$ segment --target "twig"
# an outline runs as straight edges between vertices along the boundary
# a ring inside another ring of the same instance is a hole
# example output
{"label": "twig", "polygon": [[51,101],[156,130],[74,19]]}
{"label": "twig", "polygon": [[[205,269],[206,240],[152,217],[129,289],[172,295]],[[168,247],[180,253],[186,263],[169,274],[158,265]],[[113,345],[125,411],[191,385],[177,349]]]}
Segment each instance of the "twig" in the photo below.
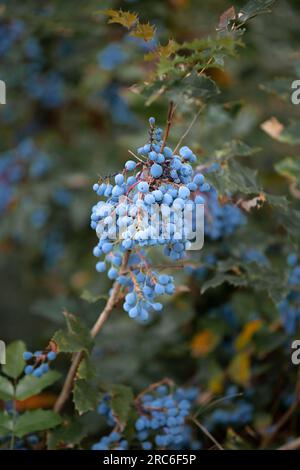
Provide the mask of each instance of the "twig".
{"label": "twig", "polygon": [[265,437],[262,442],[261,446],[262,450],[269,446],[280,430],[293,415],[294,413],[297,409],[299,405],[300,401],[300,371],[299,369],[295,390],[295,397],[291,405],[286,412],[275,425],[274,427],[274,431]]}
{"label": "twig", "polygon": [[296,439],[291,441],[278,448],[278,450],[295,450],[299,448],[300,448],[300,438],[298,438]]}
{"label": "twig", "polygon": [[172,123],[173,118],[175,109],[174,103],[172,100],[169,105],[167,120],[166,127],[164,135],[162,144],[160,150],[160,152],[162,152],[165,146],[168,139],[169,134]]}
{"label": "twig", "polygon": [[204,434],[214,443],[219,450],[224,450],[224,449],[212,435],[207,429],[207,428],[200,423],[195,417],[192,417],[191,420],[195,423],[197,427],[199,427]]}
{"label": "twig", "polygon": [[175,155],[179,147],[183,141],[187,136],[191,130],[193,126],[198,118],[204,107],[204,105],[202,105],[199,109],[197,113],[195,115],[190,124],[184,133],[179,140],[173,152]]}
{"label": "twig", "polygon": [[[54,411],[60,412],[68,399],[70,394],[72,390],[73,383],[76,376],[77,370],[82,359],[85,351],[80,351],[74,354],[71,366],[69,370],[62,389],[55,403],[54,407]],[[93,326],[90,333],[92,338],[95,338],[98,334],[118,301],[121,285],[116,280],[109,298],[103,310],[100,314],[97,320]],[[122,274],[126,269],[130,253],[128,250],[124,255],[122,265],[120,271]]]}

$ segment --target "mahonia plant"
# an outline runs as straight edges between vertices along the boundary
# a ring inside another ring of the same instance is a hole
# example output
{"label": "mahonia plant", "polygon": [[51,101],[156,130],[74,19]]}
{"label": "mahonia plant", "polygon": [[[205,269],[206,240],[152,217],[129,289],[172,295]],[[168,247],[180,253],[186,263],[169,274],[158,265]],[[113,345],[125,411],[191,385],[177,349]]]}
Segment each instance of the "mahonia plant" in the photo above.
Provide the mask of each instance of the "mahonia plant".
{"label": "mahonia plant", "polygon": [[[108,278],[122,285],[126,294],[123,307],[130,317],[142,321],[148,321],[150,311],[161,311],[162,305],[156,298],[164,294],[171,295],[175,292],[174,280],[172,276],[160,272],[152,267],[150,258],[146,251],[152,246],[163,247],[163,253],[175,262],[185,257],[185,253],[192,243],[189,239],[190,230],[188,226],[182,226],[182,219],[178,214],[187,208],[195,220],[195,209],[197,204],[205,205],[205,195],[212,189],[201,173],[194,174],[191,164],[196,162],[196,156],[189,147],[185,146],[174,150],[165,144],[169,131],[168,126],[163,139],[163,130],[155,126],[155,119],[150,117],[149,141],[137,150],[134,160],[128,160],[123,171],[115,175],[113,184],[109,178],[102,182],[94,184],[93,188],[97,195],[104,198],[92,207],[91,227],[96,230],[99,242],[92,252],[97,257],[104,259],[96,263],[96,270],[100,272],[107,271]],[[162,214],[162,223],[160,223],[159,212],[154,212],[157,207]],[[172,112],[171,103],[169,117],[169,126]]]}

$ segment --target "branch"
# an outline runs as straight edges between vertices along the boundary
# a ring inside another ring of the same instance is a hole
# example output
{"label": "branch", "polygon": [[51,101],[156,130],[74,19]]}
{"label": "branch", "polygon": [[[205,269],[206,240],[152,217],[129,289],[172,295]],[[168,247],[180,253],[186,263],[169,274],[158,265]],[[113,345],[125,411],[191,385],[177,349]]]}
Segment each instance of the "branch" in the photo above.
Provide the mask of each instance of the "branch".
{"label": "branch", "polygon": [[[71,366],[69,370],[62,389],[55,403],[54,408],[54,412],[60,412],[64,406],[70,395],[79,365],[84,355],[84,351],[83,350],[74,354]],[[90,331],[92,339],[96,337],[102,328],[116,304],[118,301],[121,285],[116,280],[109,298],[103,310],[100,314],[97,320]],[[125,271],[127,266],[130,253],[129,251],[126,251],[124,255],[122,265],[120,271],[120,275]]]}
{"label": "branch", "polygon": [[175,110],[174,102],[172,100],[169,105],[167,120],[166,127],[164,135],[162,144],[160,150],[160,152],[162,152],[165,146],[168,139],[169,134],[172,123],[173,118]]}
{"label": "branch", "polygon": [[219,450],[224,450],[224,449],[212,435],[205,426],[204,426],[194,417],[192,417],[191,420],[196,426],[200,428],[203,433],[214,443]]}

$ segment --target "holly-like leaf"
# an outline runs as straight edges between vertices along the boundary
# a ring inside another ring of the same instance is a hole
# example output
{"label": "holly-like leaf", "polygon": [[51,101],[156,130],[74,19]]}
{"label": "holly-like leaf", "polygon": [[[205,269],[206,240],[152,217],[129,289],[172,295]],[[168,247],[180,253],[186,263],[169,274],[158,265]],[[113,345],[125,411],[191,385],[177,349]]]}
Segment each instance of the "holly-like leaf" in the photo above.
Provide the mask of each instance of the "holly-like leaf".
{"label": "holly-like leaf", "polygon": [[270,8],[275,2],[275,0],[251,0],[239,11],[238,16],[238,21],[243,24],[260,14],[270,13],[271,12]]}
{"label": "holly-like leaf", "polygon": [[56,413],[50,410],[36,409],[38,410],[28,411],[23,414],[17,419],[16,424],[14,430],[15,435],[20,438],[30,433],[34,433],[35,432],[53,428],[57,426],[62,423],[62,418]]}
{"label": "holly-like leaf", "polygon": [[95,385],[90,382],[83,379],[77,379],[74,386],[73,393],[73,399],[76,409],[80,415],[89,411],[94,410],[97,406],[101,398],[102,394]]}
{"label": "holly-like leaf", "polygon": [[131,388],[123,385],[115,385],[110,389],[111,397],[111,406],[113,414],[115,418],[123,431],[127,423],[132,405],[133,404],[134,396]]}
{"label": "holly-like leaf", "polygon": [[222,148],[217,150],[214,154],[212,159],[216,159],[218,161],[227,161],[232,158],[240,156],[245,157],[251,156],[260,151],[260,148],[256,147],[251,147],[245,143],[239,140],[233,140],[224,144]]}
{"label": "holly-like leaf", "polygon": [[81,361],[78,368],[77,373],[77,378],[79,379],[83,379],[88,380],[93,379],[96,375],[96,371],[95,367],[90,358],[91,357],[85,356]]}
{"label": "holly-like leaf", "polygon": [[67,324],[67,330],[60,330],[55,333],[52,339],[57,345],[59,352],[71,352],[69,353],[77,352],[83,350],[87,352],[91,350],[93,343],[90,333],[89,329],[79,321],[79,319],[73,315],[67,312],[64,312]]}
{"label": "holly-like leaf", "polygon": [[2,376],[0,376],[0,399],[5,400],[11,400],[14,396],[14,389],[13,385],[6,377]]}
{"label": "holly-like leaf", "polygon": [[21,375],[23,371],[25,366],[25,362],[23,358],[23,354],[26,350],[25,342],[21,341],[15,341],[8,345],[6,352],[6,364],[2,366],[2,371],[8,376],[14,379],[16,379]]}
{"label": "holly-like leaf", "polygon": [[12,418],[8,413],[0,411],[0,437],[3,437],[9,435],[13,427],[13,422]]}
{"label": "holly-like leaf", "polygon": [[136,27],[130,32],[130,36],[142,39],[147,42],[153,39],[155,34],[155,28],[154,26],[149,24],[150,23],[145,24],[137,23]]}
{"label": "holly-like leaf", "polygon": [[54,371],[49,371],[39,378],[37,378],[31,375],[28,375],[24,377],[18,382],[16,390],[16,400],[24,400],[41,392],[42,390],[56,382],[61,376],[60,372]]}
{"label": "holly-like leaf", "polygon": [[206,175],[206,177],[221,194],[228,194],[226,193],[234,194],[238,192],[245,194],[259,194],[262,192],[262,188],[257,179],[257,172],[241,164],[232,158],[231,160],[218,171]]}
{"label": "holly-like leaf", "polygon": [[101,12],[110,17],[109,18],[108,23],[116,23],[120,24],[128,29],[130,29],[138,20],[138,15],[132,12],[119,10],[108,9]]}
{"label": "holly-like leaf", "polygon": [[79,444],[86,434],[86,432],[82,424],[79,419],[75,419],[71,421],[63,421],[62,425],[49,432],[47,438],[47,446],[49,450],[53,450],[62,448],[66,447],[70,448],[76,444]]}

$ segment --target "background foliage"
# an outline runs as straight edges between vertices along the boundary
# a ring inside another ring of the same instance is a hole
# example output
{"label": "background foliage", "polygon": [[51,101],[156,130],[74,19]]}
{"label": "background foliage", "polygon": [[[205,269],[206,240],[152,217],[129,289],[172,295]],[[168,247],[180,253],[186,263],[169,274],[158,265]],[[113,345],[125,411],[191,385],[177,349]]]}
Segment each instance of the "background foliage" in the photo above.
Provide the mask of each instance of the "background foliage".
{"label": "background foliage", "polygon": [[[218,232],[208,232],[204,248],[185,269],[176,271],[177,286],[185,286],[165,306],[162,314],[147,325],[136,324],[118,307],[95,342],[92,354],[92,371],[82,366],[74,394],[77,412],[70,421],[67,432],[59,426],[61,418],[50,410],[60,388],[61,376],[54,370],[42,382],[21,377],[24,364],[2,371],[0,393],[3,401],[13,398],[20,416],[14,422],[14,435],[19,439],[44,429],[41,421],[57,430],[47,435],[50,449],[65,444],[87,448],[105,432],[105,424],[97,414],[92,412],[107,387],[121,386],[121,404],[115,404],[118,415],[126,410],[126,402],[150,384],[167,377],[180,385],[192,385],[198,388],[197,408],[200,420],[225,448],[279,447],[299,434],[297,367],[291,364],[291,343],[299,334],[299,273],[290,284],[287,256],[299,252],[299,108],[290,102],[291,82],[300,76],[299,37],[300,6],[294,0],[276,2],[271,13],[248,20],[273,2],[253,1],[243,10],[244,2],[236,1],[234,7],[243,14],[236,20],[230,11],[219,20],[221,14],[232,6],[226,0],[106,1],[28,1],[22,3],[13,0],[0,2],[0,46],[1,78],[7,83],[7,104],[0,108],[1,131],[0,154],[0,278],[1,338],[7,342],[22,338],[30,350],[42,349],[57,330],[65,328],[64,311],[72,312],[83,329],[91,326],[105,301],[110,284],[105,275],[95,272],[92,251],[96,238],[89,226],[90,208],[96,202],[91,186],[101,176],[113,173],[123,166],[128,157],[127,149],[136,149],[147,139],[147,117],[155,116],[160,126],[164,126],[169,100],[176,98],[177,107],[169,143],[174,146],[194,118],[198,117],[186,140],[198,156],[200,169],[218,163],[206,177],[217,190],[222,201],[239,206],[245,217],[245,222],[233,226],[232,215],[225,213]],[[126,29],[136,18],[127,18],[124,25],[110,23],[100,9],[129,10],[138,13],[139,22],[133,35]],[[213,442],[196,427],[195,436],[202,447],[210,448]],[[68,369],[69,357],[59,357],[55,364],[62,374]],[[42,435],[21,445],[44,447],[46,438]],[[4,412],[0,420],[1,435],[12,431]],[[64,351],[77,351],[73,335]],[[11,343],[21,354],[25,349],[24,343]],[[222,34],[215,40],[215,29],[218,24]]]}

